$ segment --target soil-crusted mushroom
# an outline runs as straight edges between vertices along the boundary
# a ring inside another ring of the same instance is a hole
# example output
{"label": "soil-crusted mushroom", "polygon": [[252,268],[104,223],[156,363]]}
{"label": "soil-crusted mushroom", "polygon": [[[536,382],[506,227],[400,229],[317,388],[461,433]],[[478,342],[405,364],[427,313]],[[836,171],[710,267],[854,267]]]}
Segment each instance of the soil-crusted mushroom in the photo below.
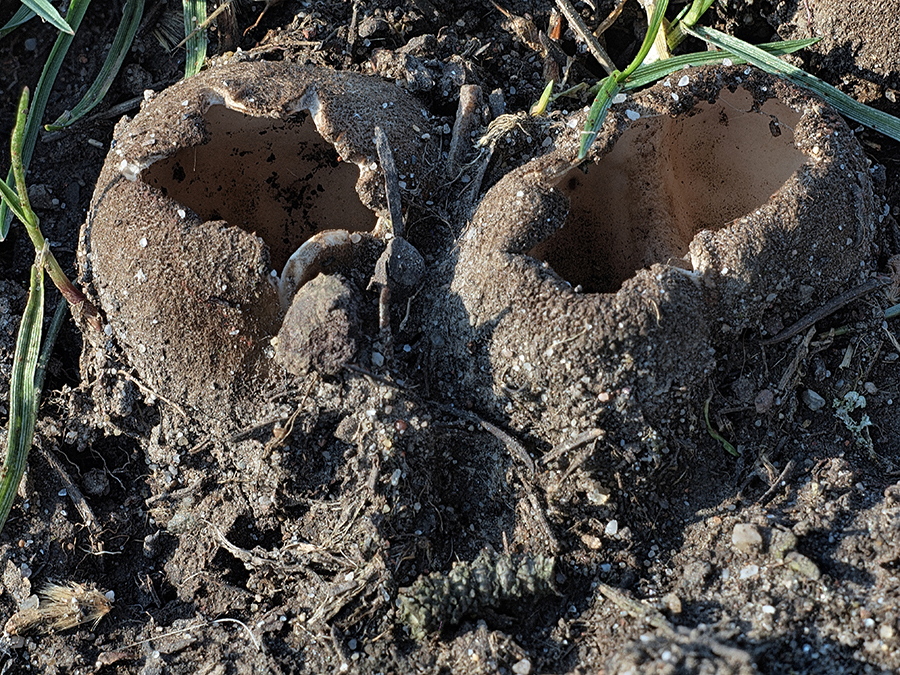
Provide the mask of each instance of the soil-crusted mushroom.
{"label": "soil-crusted mushroom", "polygon": [[487,192],[444,269],[446,287],[434,299],[435,312],[444,312],[444,320],[430,325],[433,358],[446,392],[462,395],[552,442],[577,431],[613,423],[600,417],[617,410],[621,419],[660,424],[699,413],[697,390],[716,363],[716,352],[741,336],[770,336],[823,301],[859,282],[870,272],[875,224],[872,190],[863,153],[842,119],[819,99],[779,79],[748,68],[709,68],[681,72],[615,107],[584,165],[572,164],[586,113],[574,114],[551,151],[509,173]]}
{"label": "soil-crusted mushroom", "polygon": [[[117,126],[113,147],[100,177],[82,236],[79,260],[113,333],[140,377],[160,393],[214,415],[222,415],[237,401],[251,402],[272,370],[272,340],[298,287],[320,274],[342,273],[352,287],[365,288],[389,228],[381,220],[388,217],[384,185],[374,141],[374,128],[381,127],[389,140],[398,170],[408,191],[422,187],[424,138],[429,116],[408,93],[378,78],[291,63],[251,61],[215,67],[148,98],[138,116]],[[300,357],[290,363],[317,362],[316,357]]]}

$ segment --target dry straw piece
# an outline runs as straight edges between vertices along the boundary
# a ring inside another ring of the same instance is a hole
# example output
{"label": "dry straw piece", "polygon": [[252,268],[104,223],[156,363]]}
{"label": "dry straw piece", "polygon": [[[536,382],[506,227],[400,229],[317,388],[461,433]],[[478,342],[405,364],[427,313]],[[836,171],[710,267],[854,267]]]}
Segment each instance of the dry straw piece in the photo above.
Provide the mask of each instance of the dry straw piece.
{"label": "dry straw piece", "polygon": [[90,623],[92,630],[112,608],[111,600],[93,585],[74,582],[63,584],[49,584],[40,591],[41,600],[39,607],[20,610],[10,617],[5,626],[5,631],[11,635],[47,634],[66,630]]}

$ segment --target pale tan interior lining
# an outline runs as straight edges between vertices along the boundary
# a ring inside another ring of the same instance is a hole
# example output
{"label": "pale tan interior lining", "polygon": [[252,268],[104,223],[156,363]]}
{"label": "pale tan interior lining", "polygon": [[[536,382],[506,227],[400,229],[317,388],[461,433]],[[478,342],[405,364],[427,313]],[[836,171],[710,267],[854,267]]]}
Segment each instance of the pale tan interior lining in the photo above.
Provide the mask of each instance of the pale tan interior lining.
{"label": "pale tan interior lining", "polygon": [[782,103],[769,99],[760,113],[750,111],[753,97],[743,88],[733,93],[724,90],[716,104],[699,104],[691,116],[639,119],[623,134],[611,152],[586,170],[573,169],[558,184],[572,204],[564,227],[529,253],[533,257],[546,262],[573,286],[581,285],[586,292],[614,292],[639,269],[655,263],[687,264],[682,260],[693,237],[703,229],[717,230],[764,204],[805,161],[807,157],[793,146],[793,131],[800,116]]}
{"label": "pale tan interior lining", "polygon": [[301,122],[252,117],[214,104],[205,115],[211,135],[209,144],[180,150],[172,157],[157,161],[142,173],[141,179],[162,191],[206,220],[223,220],[259,235],[269,245],[274,269],[280,270],[290,255],[310,236],[324,230],[372,231],[377,216],[362,204],[354,188],[360,172],[356,164],[339,161],[335,149],[320,137],[309,115]]}

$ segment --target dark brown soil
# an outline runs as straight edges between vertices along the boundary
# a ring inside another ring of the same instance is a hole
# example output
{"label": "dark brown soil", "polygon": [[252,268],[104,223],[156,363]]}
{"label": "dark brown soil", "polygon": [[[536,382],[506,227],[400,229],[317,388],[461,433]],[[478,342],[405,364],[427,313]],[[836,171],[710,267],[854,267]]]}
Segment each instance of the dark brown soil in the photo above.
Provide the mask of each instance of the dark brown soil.
{"label": "dark brown soil", "polygon": [[[528,341],[494,344],[477,331],[477,315],[506,290],[495,268],[480,273],[460,239],[488,188],[554,143],[565,117],[589,101],[562,98],[547,121],[518,116],[491,156],[474,146],[492,118],[530,109],[557,63],[546,63],[491,2],[283,1],[244,36],[263,4],[238,4],[235,31],[220,25],[211,46],[241,47],[257,60],[328,66],[398,81],[430,115],[429,145],[442,153],[431,188],[403,192],[407,239],[423,254],[427,272],[420,286],[393,298],[393,341],[378,332],[378,289],[365,287],[381,248],[374,245],[336,282],[303,288],[341,301],[296,313],[323,332],[297,328],[290,343],[320,352],[280,358],[295,373],[324,358],[328,367],[295,377],[276,364],[241,395],[189,397],[155,388],[152,364],[132,358],[121,332],[87,341],[69,320],[54,351],[26,480],[0,539],[0,619],[22,618],[47,582],[92,584],[115,600],[98,625],[0,637],[0,673],[540,673],[891,673],[900,669],[900,326],[882,315],[898,299],[895,285],[865,295],[817,323],[817,332],[770,345],[759,343],[866,276],[891,274],[890,256],[900,253],[894,216],[900,214],[900,145],[849,121],[867,157],[877,231],[873,247],[846,252],[860,270],[835,279],[837,262],[821,265],[827,279],[777,291],[776,310],[745,320],[734,311],[732,333],[709,327],[716,353],[694,350],[701,363],[681,364],[695,378],[643,408],[617,396],[591,410],[575,405],[592,385],[575,365],[572,378],[549,376],[554,388],[545,399],[526,386],[503,389],[490,380],[491,355],[509,359],[510,382],[533,383],[503,350]],[[42,226],[62,264],[73,275],[80,234],[119,116],[104,113],[129,100],[133,117],[147,88],[160,91],[178,81],[184,55],[163,49],[153,33],[180,13],[180,2],[148,5],[146,22],[103,104],[86,122],[39,140],[28,178]],[[724,3],[707,22],[751,41],[827,36],[794,62],[875,107],[900,115],[900,60],[896,48],[897,0],[868,3],[865,17],[831,3]],[[0,439],[5,441],[11,364],[34,249],[16,222],[0,253]],[[117,27],[119,3],[94,0],[49,101],[47,122],[75,103],[91,83]],[[7,138],[20,87],[35,85],[54,33],[34,20],[0,41],[1,139]],[[604,39],[619,67],[630,61],[644,32],[642,14],[633,2]],[[478,84],[484,96],[462,151],[450,146],[462,86]],[[574,56],[569,82],[595,81],[603,72],[565,31],[557,53]],[[218,357],[191,329],[203,324],[185,312],[186,364]],[[546,30],[553,3],[512,0],[505,8]],[[624,255],[616,262],[608,291],[648,274]],[[738,448],[736,458],[708,433],[702,410],[708,400],[710,424]],[[597,14],[577,3],[589,24],[595,26],[614,3],[600,1]],[[558,243],[543,259],[563,270],[566,244]],[[693,323],[672,333],[702,343]],[[521,326],[550,326],[538,309]],[[466,306],[482,283],[485,307]],[[723,202],[705,194],[703,214]],[[616,205],[632,226],[638,212]],[[431,325],[442,302],[446,325]],[[197,220],[224,217],[212,207]],[[297,242],[276,253],[282,263]],[[816,260],[812,241],[802,259]]]}

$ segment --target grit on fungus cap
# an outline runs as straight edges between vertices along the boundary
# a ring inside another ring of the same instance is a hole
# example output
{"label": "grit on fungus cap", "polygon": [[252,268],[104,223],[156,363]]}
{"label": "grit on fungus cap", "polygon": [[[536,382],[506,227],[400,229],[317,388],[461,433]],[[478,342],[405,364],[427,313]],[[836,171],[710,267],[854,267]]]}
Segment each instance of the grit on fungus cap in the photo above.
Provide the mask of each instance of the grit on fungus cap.
{"label": "grit on fungus cap", "polygon": [[[296,287],[320,274],[342,274],[363,289],[389,233],[387,199],[373,136],[376,125],[386,133],[406,189],[419,188],[425,140],[410,127],[428,128],[429,118],[412,96],[380,78],[282,62],[249,61],[214,67],[156,94],[149,94],[138,116],[117,125],[113,148],[107,157],[82,234],[79,257],[82,272],[90,281],[115,337],[141,378],[160,394],[213,415],[225,414],[233,402],[252,403],[273,371],[271,338],[277,334]],[[331,353],[353,353],[334,344]]]}

